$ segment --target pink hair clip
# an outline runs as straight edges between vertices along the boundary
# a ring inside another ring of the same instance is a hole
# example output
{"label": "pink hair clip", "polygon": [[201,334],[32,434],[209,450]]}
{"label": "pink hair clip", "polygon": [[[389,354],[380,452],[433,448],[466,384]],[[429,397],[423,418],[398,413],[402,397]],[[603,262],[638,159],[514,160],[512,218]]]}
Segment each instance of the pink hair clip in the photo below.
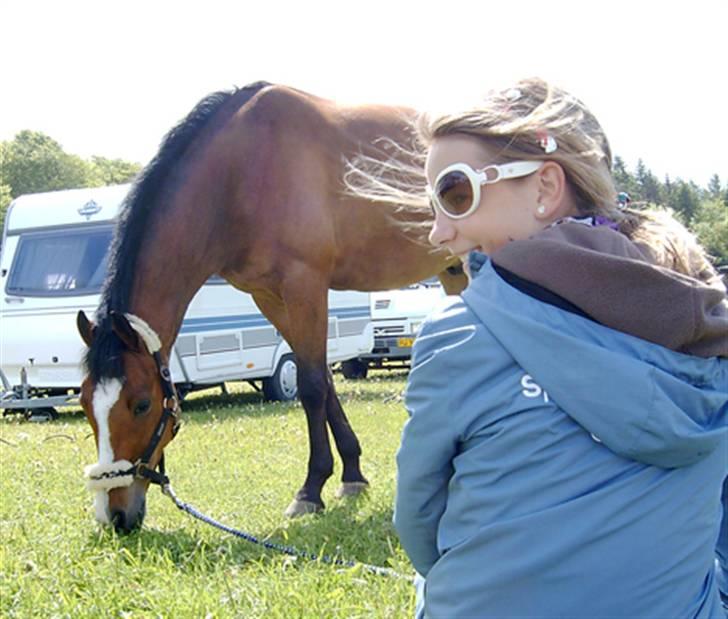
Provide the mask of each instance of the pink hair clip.
{"label": "pink hair clip", "polygon": [[539,139],[539,144],[546,154],[550,154],[556,151],[558,147],[557,143],[554,137],[545,131],[541,131],[536,134]]}

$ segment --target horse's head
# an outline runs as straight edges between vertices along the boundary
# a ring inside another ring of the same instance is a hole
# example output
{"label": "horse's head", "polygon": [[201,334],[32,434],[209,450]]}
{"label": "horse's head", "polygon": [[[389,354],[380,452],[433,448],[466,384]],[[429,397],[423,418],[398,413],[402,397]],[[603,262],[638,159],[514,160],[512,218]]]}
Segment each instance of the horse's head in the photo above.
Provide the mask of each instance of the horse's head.
{"label": "horse's head", "polygon": [[160,483],[163,476],[155,471],[161,460],[164,446],[171,441],[178,427],[177,401],[166,364],[162,360],[160,339],[144,321],[133,315],[112,312],[97,325],[92,324],[81,310],[77,317],[78,330],[89,349],[86,360],[88,373],[81,386],[81,404],[94,432],[98,453],[98,462],[86,468],[87,485],[95,494],[96,519],[103,523],[112,523],[118,532],[128,532],[141,525],[145,514],[145,495],[150,482]]}

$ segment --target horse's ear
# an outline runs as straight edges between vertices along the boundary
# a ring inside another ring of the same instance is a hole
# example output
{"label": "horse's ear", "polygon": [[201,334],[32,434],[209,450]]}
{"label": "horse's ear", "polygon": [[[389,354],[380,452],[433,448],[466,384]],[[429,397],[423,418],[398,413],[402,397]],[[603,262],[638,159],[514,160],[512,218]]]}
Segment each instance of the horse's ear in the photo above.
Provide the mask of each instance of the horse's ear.
{"label": "horse's ear", "polygon": [[95,334],[95,325],[90,321],[82,310],[79,310],[76,321],[78,331],[80,335],[87,347],[91,347]]}
{"label": "horse's ear", "polygon": [[112,311],[110,314],[112,322],[112,329],[130,351],[139,353],[144,350],[142,342],[137,332],[133,329],[125,315],[120,312]]}

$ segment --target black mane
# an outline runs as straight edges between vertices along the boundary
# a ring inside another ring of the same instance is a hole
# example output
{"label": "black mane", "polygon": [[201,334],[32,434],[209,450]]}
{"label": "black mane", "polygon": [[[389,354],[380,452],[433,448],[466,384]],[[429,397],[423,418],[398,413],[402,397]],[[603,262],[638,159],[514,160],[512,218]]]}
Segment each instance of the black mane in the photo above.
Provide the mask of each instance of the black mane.
{"label": "black mane", "polygon": [[201,100],[189,114],[166,135],[157,154],[140,174],[123,202],[110,251],[109,267],[96,316],[96,326],[93,343],[85,355],[84,364],[87,372],[96,383],[103,377],[120,378],[124,372],[121,356],[122,344],[112,331],[109,315],[111,311],[123,312],[128,311],[138,255],[143,243],[144,234],[166,188],[172,172],[203,130],[223,107],[235,97],[236,105],[228,108],[232,113],[269,83],[257,82],[241,89],[213,93]]}

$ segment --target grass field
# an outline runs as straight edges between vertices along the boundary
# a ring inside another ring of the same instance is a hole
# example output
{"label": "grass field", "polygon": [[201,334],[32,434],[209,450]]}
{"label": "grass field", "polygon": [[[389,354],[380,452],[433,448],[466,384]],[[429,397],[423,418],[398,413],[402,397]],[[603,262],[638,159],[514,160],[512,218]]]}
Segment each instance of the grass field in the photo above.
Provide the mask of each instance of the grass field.
{"label": "grass field", "polygon": [[[358,568],[339,568],[280,555],[223,533],[182,513],[156,488],[149,489],[144,529],[122,537],[94,522],[91,495],[83,488],[82,467],[97,460],[91,429],[80,411],[64,412],[58,421],[41,424],[27,422],[14,415],[0,421],[0,617],[288,617],[407,617],[413,614],[414,596],[409,581],[373,575]],[[303,412],[298,404],[264,404],[249,386],[235,385],[236,392],[225,396],[216,391],[193,394],[185,404],[183,429],[167,451],[167,469],[178,497],[221,521],[258,536],[316,553],[324,553],[412,572],[391,525],[395,470],[394,456],[406,414],[400,398],[406,375],[375,372],[368,380],[355,382],[336,377],[338,393],[364,448],[363,469],[372,486],[364,496],[339,502],[334,496],[340,474],[340,463],[324,491],[325,513],[288,521],[282,514],[304,478],[308,447]]]}

